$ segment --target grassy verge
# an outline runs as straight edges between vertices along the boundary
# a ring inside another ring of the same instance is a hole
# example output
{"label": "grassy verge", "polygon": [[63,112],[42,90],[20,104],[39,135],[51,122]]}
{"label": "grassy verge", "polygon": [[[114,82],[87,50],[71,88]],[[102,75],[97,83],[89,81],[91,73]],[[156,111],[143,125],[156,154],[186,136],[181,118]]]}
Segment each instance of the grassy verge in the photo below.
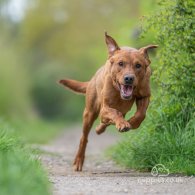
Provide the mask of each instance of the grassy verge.
{"label": "grassy verge", "polygon": [[156,122],[154,116],[149,115],[140,129],[125,134],[123,140],[109,150],[108,151],[108,155],[110,156],[118,163],[129,168],[131,168],[143,171],[150,171],[154,166],[158,164],[162,164],[169,169],[170,173],[181,173],[189,175],[194,175],[195,173],[195,121],[191,120],[185,128],[184,128],[182,124],[181,119],[178,118],[177,126],[173,126],[171,121],[167,121],[163,129],[154,125],[159,122]]}
{"label": "grassy verge", "polygon": [[25,194],[32,195],[45,195],[50,194],[50,189],[48,179],[39,162],[36,158],[32,156],[32,152],[28,149],[16,138],[12,134],[13,130],[6,124],[0,122],[0,180],[0,194],[5,195],[27,195]]}
{"label": "grassy verge", "polygon": [[46,174],[42,168],[38,160],[32,155],[32,151],[28,149],[17,139],[11,134],[15,131],[8,128],[6,124],[2,124],[2,121],[0,124],[0,183],[0,194],[5,195],[24,195],[28,194],[37,195],[35,194],[45,195],[50,194],[50,186]]}
{"label": "grassy verge", "polygon": [[45,121],[40,119],[30,120],[22,120],[16,119],[18,120],[13,120],[10,122],[13,127],[14,125],[15,130],[15,134],[19,137],[25,142],[30,143],[39,143],[43,144],[46,143],[57,136],[60,132],[64,129],[65,123],[59,122],[53,122]]}

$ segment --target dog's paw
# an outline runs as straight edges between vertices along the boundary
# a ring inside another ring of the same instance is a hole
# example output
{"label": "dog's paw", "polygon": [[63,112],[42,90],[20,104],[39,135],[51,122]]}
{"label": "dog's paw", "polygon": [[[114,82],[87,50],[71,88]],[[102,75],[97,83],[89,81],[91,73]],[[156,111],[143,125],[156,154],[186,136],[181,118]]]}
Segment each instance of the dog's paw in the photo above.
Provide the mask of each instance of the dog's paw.
{"label": "dog's paw", "polygon": [[131,129],[131,125],[129,124],[130,123],[124,120],[122,121],[120,121],[120,122],[116,124],[116,128],[120,131],[118,132],[126,132],[130,130]]}
{"label": "dog's paw", "polygon": [[74,161],[73,166],[73,170],[76,171],[82,171],[83,161],[84,163],[84,157],[79,158],[78,156]]}

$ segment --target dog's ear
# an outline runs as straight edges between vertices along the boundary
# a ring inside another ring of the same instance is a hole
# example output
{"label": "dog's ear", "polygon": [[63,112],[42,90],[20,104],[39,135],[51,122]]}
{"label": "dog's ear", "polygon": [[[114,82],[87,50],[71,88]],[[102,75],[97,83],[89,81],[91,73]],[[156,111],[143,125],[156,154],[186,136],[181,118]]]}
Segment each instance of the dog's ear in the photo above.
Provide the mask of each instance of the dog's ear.
{"label": "dog's ear", "polygon": [[112,37],[107,34],[107,32],[105,32],[105,40],[107,45],[109,56],[110,57],[118,50],[120,50],[120,48],[116,42]]}
{"label": "dog's ear", "polygon": [[153,49],[158,47],[158,45],[148,45],[148,46],[140,48],[139,50],[141,54],[143,54],[147,61],[150,63],[150,60],[148,55],[148,51],[149,49]]}

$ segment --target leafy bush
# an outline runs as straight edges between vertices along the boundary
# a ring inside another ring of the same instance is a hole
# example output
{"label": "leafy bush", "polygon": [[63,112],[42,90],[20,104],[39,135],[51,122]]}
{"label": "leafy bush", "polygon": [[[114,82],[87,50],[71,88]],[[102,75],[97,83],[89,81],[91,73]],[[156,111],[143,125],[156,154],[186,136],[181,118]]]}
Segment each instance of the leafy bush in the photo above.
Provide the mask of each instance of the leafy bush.
{"label": "leafy bush", "polygon": [[171,172],[178,172],[190,174],[194,174],[195,172],[195,117],[195,59],[195,25],[194,21],[195,17],[195,6],[194,1],[190,0],[183,1],[179,0],[170,1],[166,0],[162,0],[160,4],[161,8],[156,15],[149,18],[144,30],[147,32],[152,29],[156,31],[156,41],[160,45],[160,49],[158,53],[158,63],[155,67],[153,77],[160,89],[159,91],[159,95],[155,96],[154,101],[150,107],[150,115],[146,122],[142,125],[141,132],[134,132],[116,147],[114,151],[113,157],[116,161],[121,162],[127,166],[140,169],[151,169],[154,165],[159,163],[163,164],[169,168]]}
{"label": "leafy bush", "polygon": [[27,194],[32,195],[36,194],[37,195],[45,195],[49,194],[49,184],[46,176],[38,160],[29,155],[31,152],[27,149],[7,131],[11,132],[10,127],[5,127],[8,126],[1,123],[0,124],[0,180],[0,195],[25,195]]}

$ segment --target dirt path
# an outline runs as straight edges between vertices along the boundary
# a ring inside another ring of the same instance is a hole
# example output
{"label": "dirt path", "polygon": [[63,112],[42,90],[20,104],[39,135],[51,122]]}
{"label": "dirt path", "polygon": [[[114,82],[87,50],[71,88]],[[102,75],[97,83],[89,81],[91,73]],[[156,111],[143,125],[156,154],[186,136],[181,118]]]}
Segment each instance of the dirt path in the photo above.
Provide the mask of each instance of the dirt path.
{"label": "dirt path", "polygon": [[66,131],[49,145],[41,146],[37,146],[45,152],[41,156],[41,160],[48,171],[50,180],[53,185],[53,195],[64,195],[77,194],[81,195],[90,194],[104,195],[113,194],[169,194],[178,194],[195,194],[195,178],[179,177],[152,177],[150,173],[139,173],[131,170],[127,170],[119,167],[110,160],[103,156],[103,152],[105,149],[118,141],[119,137],[113,135],[106,132],[98,137],[92,129],[89,139],[84,168],[83,172],[78,173],[72,172],[72,162],[77,149],[81,132],[80,127],[74,127]]}

